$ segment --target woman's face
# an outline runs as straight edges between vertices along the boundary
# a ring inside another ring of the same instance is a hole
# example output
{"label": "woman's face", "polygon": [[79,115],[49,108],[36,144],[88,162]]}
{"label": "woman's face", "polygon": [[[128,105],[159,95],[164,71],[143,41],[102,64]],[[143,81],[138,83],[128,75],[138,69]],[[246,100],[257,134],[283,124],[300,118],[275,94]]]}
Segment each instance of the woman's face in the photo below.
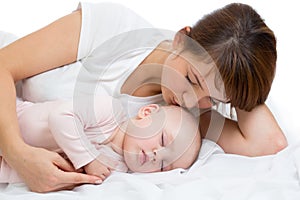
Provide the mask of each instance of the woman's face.
{"label": "woman's face", "polygon": [[173,105],[178,105],[189,108],[196,107],[203,109],[211,107],[214,103],[219,102],[228,102],[228,99],[226,98],[224,86],[222,81],[216,81],[221,85],[218,85],[216,89],[215,80],[215,76],[217,72],[216,67],[214,67],[213,63],[205,63],[195,59],[196,58],[192,54],[187,52],[184,52],[179,55],[170,55],[166,60],[162,72],[162,81],[161,81],[163,97],[166,103]]}

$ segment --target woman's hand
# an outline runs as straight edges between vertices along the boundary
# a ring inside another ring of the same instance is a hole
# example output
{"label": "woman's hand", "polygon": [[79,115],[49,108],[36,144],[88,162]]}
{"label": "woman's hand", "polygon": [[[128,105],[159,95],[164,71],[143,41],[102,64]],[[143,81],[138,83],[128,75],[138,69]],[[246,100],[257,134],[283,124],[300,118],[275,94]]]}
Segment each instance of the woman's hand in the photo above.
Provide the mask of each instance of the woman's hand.
{"label": "woman's hand", "polygon": [[[243,111],[239,109],[236,109],[237,113],[238,121],[235,121],[225,118],[216,111],[207,112],[202,115],[201,116],[200,124],[202,136],[206,138],[214,141],[223,148],[226,153],[230,153],[251,156],[258,156],[275,154],[287,146],[287,142],[284,135],[268,107],[264,104],[256,107],[250,112]],[[219,125],[219,127],[211,127],[210,123],[212,119],[216,123],[212,123],[212,125]]]}
{"label": "woman's hand", "polygon": [[81,184],[87,183],[94,184],[98,184],[102,183],[101,178],[91,175],[75,172],[75,171],[72,165],[58,154],[41,148],[37,148],[26,145],[24,147],[16,149],[17,151],[11,153],[10,160],[6,158],[9,164],[16,170],[27,185],[31,191],[38,192],[47,192],[60,190],[65,189],[71,189]]}
{"label": "woman's hand", "polygon": [[30,190],[37,192],[46,192],[72,188],[79,184],[86,183],[95,183],[102,180],[94,176],[77,173],[70,164],[57,154],[43,149],[31,147],[25,144],[20,135],[16,113],[16,96],[14,83],[18,81],[35,75],[76,61],[81,25],[81,11],[79,10],[57,20],[45,27],[16,41],[0,50],[0,83],[1,87],[0,96],[1,101],[0,106],[0,146],[3,156],[10,166],[18,172],[28,186]]}

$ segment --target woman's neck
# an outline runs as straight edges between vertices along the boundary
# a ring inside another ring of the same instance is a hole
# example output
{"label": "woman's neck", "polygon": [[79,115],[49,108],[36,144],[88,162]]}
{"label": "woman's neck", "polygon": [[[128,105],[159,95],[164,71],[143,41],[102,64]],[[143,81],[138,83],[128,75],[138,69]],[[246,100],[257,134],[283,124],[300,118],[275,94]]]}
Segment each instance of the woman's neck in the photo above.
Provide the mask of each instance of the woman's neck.
{"label": "woman's neck", "polygon": [[155,48],[143,61],[137,68],[128,78],[123,85],[121,89],[121,93],[125,93],[134,96],[138,96],[143,97],[155,95],[161,93],[161,77],[163,65],[165,62],[166,58],[170,55],[171,51],[171,46],[169,41],[164,41]]}

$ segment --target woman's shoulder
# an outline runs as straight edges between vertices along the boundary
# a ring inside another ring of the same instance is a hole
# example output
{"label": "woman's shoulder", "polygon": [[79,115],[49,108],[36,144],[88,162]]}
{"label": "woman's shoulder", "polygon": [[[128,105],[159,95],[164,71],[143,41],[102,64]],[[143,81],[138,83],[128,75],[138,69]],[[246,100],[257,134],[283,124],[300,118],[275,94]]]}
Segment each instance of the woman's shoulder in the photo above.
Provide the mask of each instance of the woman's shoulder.
{"label": "woman's shoulder", "polygon": [[[132,9],[123,4],[110,2],[99,2],[95,3],[87,2],[83,2],[79,4],[78,9],[82,9],[83,19],[86,17],[91,17],[100,24],[109,22],[113,24],[111,25],[113,26],[107,27],[107,31],[114,28],[114,23],[118,22],[119,21],[128,21],[129,26],[131,24],[142,26],[152,26],[151,24],[136,12]],[[120,24],[120,27],[128,25],[126,24]],[[104,31],[106,30],[101,30]]]}

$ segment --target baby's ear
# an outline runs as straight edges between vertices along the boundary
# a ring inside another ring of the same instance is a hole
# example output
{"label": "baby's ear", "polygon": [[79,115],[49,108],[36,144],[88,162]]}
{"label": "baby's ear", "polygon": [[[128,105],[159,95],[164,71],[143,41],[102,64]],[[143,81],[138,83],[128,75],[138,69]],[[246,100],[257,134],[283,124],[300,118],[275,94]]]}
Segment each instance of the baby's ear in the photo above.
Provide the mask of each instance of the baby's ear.
{"label": "baby's ear", "polygon": [[142,107],[139,109],[138,116],[139,118],[143,118],[149,116],[151,114],[158,112],[159,108],[159,105],[155,104],[149,104],[149,105]]}

